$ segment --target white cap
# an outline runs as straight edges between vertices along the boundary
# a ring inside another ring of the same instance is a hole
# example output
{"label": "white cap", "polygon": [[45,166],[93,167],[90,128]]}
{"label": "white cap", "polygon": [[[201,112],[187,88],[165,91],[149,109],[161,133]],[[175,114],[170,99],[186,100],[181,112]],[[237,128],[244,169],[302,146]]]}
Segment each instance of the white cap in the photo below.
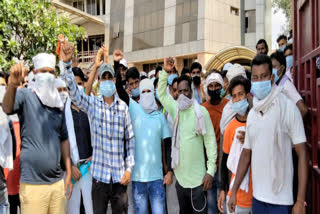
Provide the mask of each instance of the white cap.
{"label": "white cap", "polygon": [[142,91],[146,89],[149,89],[153,94],[154,92],[154,88],[153,81],[150,79],[144,79],[140,82],[139,87],[140,94],[142,94]]}
{"label": "white cap", "polygon": [[38,54],[32,58],[35,69],[36,70],[47,67],[54,69],[55,69],[56,61],[56,56],[52,54],[44,53],[40,53]]}
{"label": "white cap", "polygon": [[66,88],[66,85],[64,81],[60,78],[56,78],[55,81],[55,88],[58,88],[56,89],[61,88]]}
{"label": "white cap", "polygon": [[226,76],[229,82],[230,84],[230,82],[234,77],[238,76],[242,76],[247,79],[246,73],[244,67],[239,64],[235,64],[233,65],[229,68],[227,73]]}
{"label": "white cap", "polygon": [[211,83],[219,83],[222,87],[223,85],[223,79],[221,75],[215,72],[211,73],[206,79],[206,87]]}
{"label": "white cap", "polygon": [[128,68],[127,61],[125,59],[121,59],[119,63],[119,64],[124,66],[124,67]]}
{"label": "white cap", "polygon": [[224,70],[228,71],[229,69],[233,64],[231,63],[226,63],[223,68],[223,70]]}
{"label": "white cap", "polygon": [[150,79],[152,75],[155,75],[155,70],[153,70],[148,73],[148,78]]}

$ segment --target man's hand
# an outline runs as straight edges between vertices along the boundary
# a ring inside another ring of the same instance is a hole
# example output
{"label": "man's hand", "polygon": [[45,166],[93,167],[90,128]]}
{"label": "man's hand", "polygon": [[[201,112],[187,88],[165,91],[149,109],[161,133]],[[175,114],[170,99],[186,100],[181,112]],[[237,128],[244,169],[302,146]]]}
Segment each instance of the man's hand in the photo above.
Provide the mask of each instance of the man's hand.
{"label": "man's hand", "polygon": [[121,185],[123,185],[127,186],[129,184],[131,176],[131,173],[129,171],[125,171],[125,172],[120,182]]}
{"label": "man's hand", "polygon": [[304,202],[303,202],[299,200],[297,200],[293,207],[292,212],[292,214],[305,214],[306,212],[305,205],[304,207]]}
{"label": "man's hand", "polygon": [[24,77],[24,68],[22,63],[17,64],[13,65],[10,69],[9,84],[12,84],[16,86],[19,86],[22,81]]}
{"label": "man's hand", "polygon": [[167,57],[169,58],[165,58],[164,63],[164,70],[168,73],[169,73],[173,70],[174,66],[174,59],[171,57]]}
{"label": "man's hand", "polygon": [[61,42],[61,46],[59,58],[60,56],[61,58],[65,63],[70,62],[71,58],[72,59],[74,52],[74,47],[71,43],[67,42]]}
{"label": "man's hand", "polygon": [[68,200],[70,199],[72,192],[72,188],[73,184],[72,186],[71,176],[67,176],[65,180],[65,193],[67,194],[66,196]]}
{"label": "man's hand", "polygon": [[207,173],[204,177],[202,183],[203,187],[203,191],[205,191],[209,190],[212,186],[213,181],[213,177],[209,174]]}
{"label": "man's hand", "polygon": [[229,212],[232,213],[236,212],[235,211],[235,209],[237,201],[236,197],[236,193],[232,192],[228,203]]}
{"label": "man's hand", "polygon": [[119,49],[115,49],[113,53],[113,60],[119,62],[123,59],[123,52]]}
{"label": "man's hand", "polygon": [[237,139],[242,143],[240,144],[244,144],[245,136],[245,131],[240,131],[238,132],[239,134],[237,135]]}
{"label": "man's hand", "polygon": [[95,61],[95,69],[98,69],[104,62],[102,58],[102,55],[104,51],[104,46],[98,50]]}
{"label": "man's hand", "polygon": [[171,185],[173,181],[172,182],[173,173],[174,172],[170,171],[165,175],[164,179],[163,184],[170,185]]}
{"label": "man's hand", "polygon": [[91,156],[84,162],[86,163],[90,162],[88,161],[92,162],[92,156]]}
{"label": "man's hand", "polygon": [[72,166],[71,170],[72,172],[72,178],[74,181],[78,181],[81,177],[81,174],[79,170],[76,166]]}
{"label": "man's hand", "polygon": [[226,198],[225,191],[223,190],[221,191],[220,192],[218,199],[218,210],[222,213],[224,213],[224,202]]}

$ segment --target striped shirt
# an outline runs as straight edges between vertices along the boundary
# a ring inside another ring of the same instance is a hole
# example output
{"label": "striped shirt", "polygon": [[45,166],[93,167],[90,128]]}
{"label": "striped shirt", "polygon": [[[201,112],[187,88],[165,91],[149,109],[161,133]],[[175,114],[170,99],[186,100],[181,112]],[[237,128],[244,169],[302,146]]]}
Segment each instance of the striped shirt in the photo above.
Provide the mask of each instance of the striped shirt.
{"label": "striped shirt", "polygon": [[64,64],[63,67],[65,71],[61,77],[66,82],[70,98],[74,104],[88,115],[90,123],[93,152],[91,170],[92,176],[97,180],[104,183],[119,183],[126,170],[132,172],[134,165],[135,140],[130,116],[127,105],[115,95],[113,103],[109,106],[104,100],[102,96],[96,97],[87,95],[82,91],[78,90],[71,68],[66,69],[67,64]]}

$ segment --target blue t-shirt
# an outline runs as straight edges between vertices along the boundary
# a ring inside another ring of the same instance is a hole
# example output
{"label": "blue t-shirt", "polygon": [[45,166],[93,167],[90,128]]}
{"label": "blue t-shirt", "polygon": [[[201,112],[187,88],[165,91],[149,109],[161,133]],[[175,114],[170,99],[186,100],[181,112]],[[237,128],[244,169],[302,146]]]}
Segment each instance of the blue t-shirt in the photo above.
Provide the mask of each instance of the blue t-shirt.
{"label": "blue t-shirt", "polygon": [[130,115],[132,120],[133,129],[135,136],[136,143],[135,148],[135,165],[131,177],[132,181],[145,182],[153,181],[163,179],[162,164],[161,140],[170,137],[170,132],[164,116],[158,111],[153,112],[150,114],[146,113],[142,107],[137,103],[134,100],[130,99],[129,108]]}

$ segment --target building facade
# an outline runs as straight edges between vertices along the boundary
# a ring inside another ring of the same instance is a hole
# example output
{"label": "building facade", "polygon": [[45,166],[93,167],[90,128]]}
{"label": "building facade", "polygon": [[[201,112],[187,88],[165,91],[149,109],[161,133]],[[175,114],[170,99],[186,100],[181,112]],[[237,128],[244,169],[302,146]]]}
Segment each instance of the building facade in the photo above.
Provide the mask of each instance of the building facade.
{"label": "building facade", "polygon": [[[85,29],[87,33],[88,39],[83,41],[78,41],[79,62],[88,62],[103,43],[109,45],[109,54],[112,55],[112,51],[117,48],[123,49],[125,59],[129,62],[129,66],[135,66],[141,71],[143,70],[147,72],[162,64],[165,57],[171,56],[175,58],[177,65],[179,71],[185,66],[190,66],[193,61],[198,60],[203,66],[213,56],[221,50],[232,46],[247,45],[250,47],[256,42],[258,37],[264,38],[260,32],[261,26],[255,28],[256,31],[253,37],[253,29],[241,24],[247,18],[243,18],[244,13],[252,16],[251,5],[244,3],[248,0],[144,0],[60,0],[59,4],[72,6],[76,11],[78,10],[103,20],[105,26],[95,23],[88,22],[82,25]],[[248,23],[252,23],[252,19],[248,19]],[[256,9],[262,9],[257,4]],[[258,24],[262,24],[256,19]],[[266,29],[263,33],[265,36]]]}

